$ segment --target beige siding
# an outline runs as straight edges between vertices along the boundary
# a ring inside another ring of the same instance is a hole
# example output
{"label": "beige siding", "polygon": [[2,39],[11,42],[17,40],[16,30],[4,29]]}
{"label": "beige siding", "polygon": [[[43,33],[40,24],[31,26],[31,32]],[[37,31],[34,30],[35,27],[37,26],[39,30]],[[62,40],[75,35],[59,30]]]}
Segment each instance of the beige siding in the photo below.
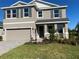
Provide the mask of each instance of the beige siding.
{"label": "beige siding", "polygon": [[[4,23],[9,23],[18,22],[35,22],[33,23],[26,24],[28,23],[20,24],[5,24],[7,25],[4,24],[4,28],[31,28],[31,27],[35,28],[36,27],[35,24],[36,20],[37,22],[37,12],[35,8],[36,7],[31,7],[31,17],[21,18],[23,17],[18,18],[8,19],[4,19]],[[52,15],[53,16],[51,12],[51,10],[43,10],[43,19],[41,20],[45,19],[43,20],[47,19],[45,20],[49,19],[54,18],[50,16]],[[61,11],[61,18],[66,18],[66,9],[60,9]],[[40,21],[41,19],[38,18]],[[21,10],[18,11],[20,12]],[[21,16],[20,14],[19,16]],[[23,12],[21,12],[21,13],[22,13]]]}
{"label": "beige siding", "polygon": [[61,18],[66,18],[66,9],[61,9]]}
{"label": "beige siding", "polygon": [[51,10],[45,10],[44,9],[43,14],[44,19],[50,19],[51,17]]}
{"label": "beige siding", "polygon": [[36,21],[36,19],[30,18],[17,18],[15,19],[4,19],[4,23],[8,23],[15,22],[25,22]]}
{"label": "beige siding", "polygon": [[4,24],[3,27],[7,29],[16,28],[35,28],[35,24],[33,23],[26,23],[22,24]]}
{"label": "beige siding", "polygon": [[35,19],[37,18],[37,12],[35,8],[33,6],[32,11],[32,18]]}
{"label": "beige siding", "polygon": [[[9,19],[4,19],[4,23],[8,23],[8,22],[20,22],[20,21],[22,22],[22,21],[36,21],[36,16],[37,16],[37,13],[34,7],[31,7],[31,17],[25,17],[23,18],[23,16],[21,16],[21,15],[24,15],[22,14],[23,13],[22,10],[18,10],[18,12],[20,12],[20,14],[18,13],[19,16],[18,16],[19,18],[9,18]],[[6,14],[5,14],[6,15]],[[21,15],[20,15],[21,14]]]}

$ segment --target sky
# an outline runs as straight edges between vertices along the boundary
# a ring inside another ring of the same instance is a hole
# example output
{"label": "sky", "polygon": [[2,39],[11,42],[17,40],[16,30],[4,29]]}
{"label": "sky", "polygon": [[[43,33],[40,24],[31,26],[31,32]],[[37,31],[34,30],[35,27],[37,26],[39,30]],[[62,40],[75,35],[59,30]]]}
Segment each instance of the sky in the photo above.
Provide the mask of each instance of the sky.
{"label": "sky", "polygon": [[[70,29],[74,29],[76,25],[79,21],[79,0],[43,0],[45,1],[56,4],[63,5],[67,5],[68,6],[67,9],[67,16],[70,21],[69,24],[68,24]],[[9,6],[18,1],[30,2],[32,0],[0,0],[0,8],[3,7]],[[3,17],[4,13],[3,15],[3,10],[0,10],[0,21],[3,21]]]}

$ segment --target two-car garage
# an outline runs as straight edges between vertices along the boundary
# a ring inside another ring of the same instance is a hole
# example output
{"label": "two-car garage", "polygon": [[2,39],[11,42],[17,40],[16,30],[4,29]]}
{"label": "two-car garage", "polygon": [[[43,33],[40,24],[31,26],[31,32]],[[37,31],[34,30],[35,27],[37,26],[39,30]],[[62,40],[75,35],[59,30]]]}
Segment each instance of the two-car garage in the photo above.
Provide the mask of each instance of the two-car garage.
{"label": "two-car garage", "polygon": [[30,28],[26,29],[27,28],[23,28],[19,29],[6,29],[6,34],[7,32],[6,36],[6,40],[26,40],[26,42],[30,42],[31,38],[30,40],[31,36],[31,29]]}

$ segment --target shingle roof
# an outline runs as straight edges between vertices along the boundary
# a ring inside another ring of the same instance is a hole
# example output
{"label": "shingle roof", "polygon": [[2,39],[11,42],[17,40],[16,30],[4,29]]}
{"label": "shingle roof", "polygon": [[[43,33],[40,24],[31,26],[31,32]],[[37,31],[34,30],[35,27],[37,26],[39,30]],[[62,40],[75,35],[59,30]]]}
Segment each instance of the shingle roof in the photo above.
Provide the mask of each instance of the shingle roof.
{"label": "shingle roof", "polygon": [[69,21],[68,18],[62,18],[60,19],[40,19],[42,20],[38,19],[36,22],[36,23],[43,22],[51,22],[62,21]]}

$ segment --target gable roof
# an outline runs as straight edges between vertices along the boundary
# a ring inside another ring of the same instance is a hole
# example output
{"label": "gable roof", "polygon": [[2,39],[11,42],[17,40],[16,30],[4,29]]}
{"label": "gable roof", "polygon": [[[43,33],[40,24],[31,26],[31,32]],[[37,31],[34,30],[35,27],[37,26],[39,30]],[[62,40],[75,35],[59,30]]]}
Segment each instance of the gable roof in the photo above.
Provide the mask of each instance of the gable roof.
{"label": "gable roof", "polygon": [[[18,8],[19,7],[33,6],[36,7],[38,9],[66,8],[67,6],[60,6],[61,5],[53,4],[53,3],[49,3],[50,2],[42,1],[42,0],[35,0],[35,1],[31,1],[32,2],[26,3],[27,2],[19,1],[11,5],[11,6],[8,7],[3,7],[1,9],[8,9],[8,8]],[[22,5],[18,5],[18,4],[22,4]],[[18,6],[17,5],[18,5]]]}
{"label": "gable roof", "polygon": [[60,5],[48,2],[40,0],[37,0],[29,2],[29,4],[41,3],[46,5],[51,6],[59,7]]}
{"label": "gable roof", "polygon": [[21,4],[27,5],[27,3],[22,1],[19,1],[15,3],[10,6],[14,6],[20,3]]}

